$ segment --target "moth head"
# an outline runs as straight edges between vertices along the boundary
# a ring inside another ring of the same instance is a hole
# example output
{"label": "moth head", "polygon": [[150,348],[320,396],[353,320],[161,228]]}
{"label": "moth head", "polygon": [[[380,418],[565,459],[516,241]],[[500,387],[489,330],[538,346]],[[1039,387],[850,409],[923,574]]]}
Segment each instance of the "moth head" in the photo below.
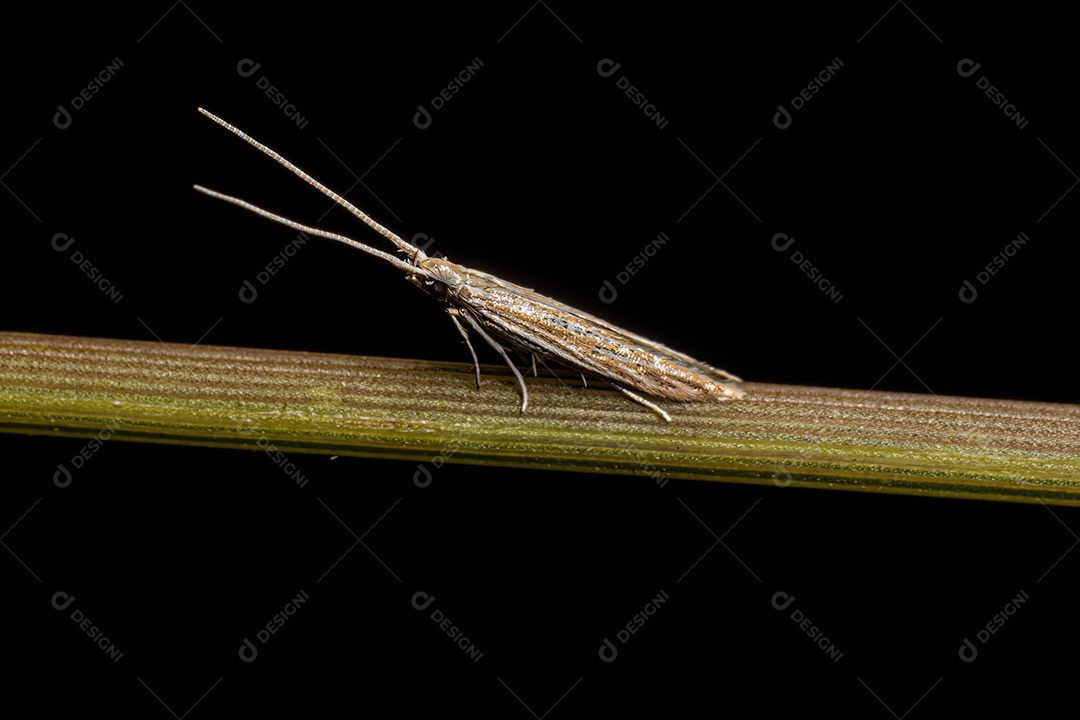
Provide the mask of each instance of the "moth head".
{"label": "moth head", "polygon": [[433,257],[417,258],[416,265],[416,272],[407,276],[408,280],[430,294],[441,300],[446,300],[448,296],[455,296],[464,282],[458,266],[443,258]]}

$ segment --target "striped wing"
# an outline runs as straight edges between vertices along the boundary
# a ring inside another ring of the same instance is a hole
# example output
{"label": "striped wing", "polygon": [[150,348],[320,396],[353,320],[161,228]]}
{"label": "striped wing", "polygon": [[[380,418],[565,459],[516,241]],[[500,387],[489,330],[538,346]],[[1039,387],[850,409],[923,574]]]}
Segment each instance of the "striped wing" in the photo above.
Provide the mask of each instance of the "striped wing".
{"label": "striped wing", "polygon": [[507,345],[560,363],[580,372],[607,379],[628,388],[657,397],[681,401],[742,396],[743,391],[731,384],[740,378],[552,299],[488,274],[457,266],[468,274],[468,280],[458,292],[448,298],[455,307],[470,314],[488,331]]}

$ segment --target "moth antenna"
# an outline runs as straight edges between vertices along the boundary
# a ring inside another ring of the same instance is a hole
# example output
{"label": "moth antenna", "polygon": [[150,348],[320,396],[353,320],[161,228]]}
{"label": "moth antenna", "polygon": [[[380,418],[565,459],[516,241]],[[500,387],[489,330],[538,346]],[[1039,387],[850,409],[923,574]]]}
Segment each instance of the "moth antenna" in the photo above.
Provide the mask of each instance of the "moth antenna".
{"label": "moth antenna", "polygon": [[[401,251],[407,254],[410,259],[415,260],[425,258],[426,254],[377,222],[370,216],[267,146],[259,142],[236,127],[199,106],[199,112],[273,159],[307,183],[332,200],[371,228],[391,241]],[[226,200],[269,218],[287,225],[291,222],[255,207],[225,196],[216,195],[211,191],[206,194]],[[367,251],[373,250],[365,246],[360,246]],[[341,235],[330,239],[341,239]]]}
{"label": "moth antenna", "polygon": [[250,211],[260,216],[304,233],[337,241],[387,261],[399,269],[411,275],[419,275],[427,278],[426,271],[387,252],[374,248],[342,235],[302,224],[271,212],[241,199],[212,190],[199,185],[193,185],[196,191],[209,196],[235,205]]}

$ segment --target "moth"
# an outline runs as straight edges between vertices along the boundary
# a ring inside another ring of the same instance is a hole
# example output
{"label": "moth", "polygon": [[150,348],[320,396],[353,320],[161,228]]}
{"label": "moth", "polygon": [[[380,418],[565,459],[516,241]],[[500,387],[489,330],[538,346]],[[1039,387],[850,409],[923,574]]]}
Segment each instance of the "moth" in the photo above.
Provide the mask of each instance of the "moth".
{"label": "moth", "polygon": [[384,260],[405,273],[407,280],[447,305],[446,312],[465,341],[473,360],[477,388],[480,384],[480,366],[468,332],[472,330],[500,355],[516,378],[522,397],[520,412],[528,408],[528,392],[524,377],[508,354],[508,348],[531,360],[531,372],[536,376],[536,360],[553,360],[582,374],[607,381],[611,387],[671,423],[671,415],[646,397],[683,402],[732,399],[744,396],[740,378],[519,285],[452,262],[441,256],[428,256],[265,145],[201,107],[198,111],[273,159],[393,243],[405,259],[338,234],[298,223],[237,198],[195,184],[196,191],[238,206],[293,229],[312,235],[338,241]]}

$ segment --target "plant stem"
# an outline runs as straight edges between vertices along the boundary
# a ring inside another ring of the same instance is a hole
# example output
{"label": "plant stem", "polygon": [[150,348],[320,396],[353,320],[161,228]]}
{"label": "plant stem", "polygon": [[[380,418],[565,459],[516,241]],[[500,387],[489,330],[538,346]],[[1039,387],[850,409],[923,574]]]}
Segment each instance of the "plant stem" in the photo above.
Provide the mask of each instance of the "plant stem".
{"label": "plant stem", "polygon": [[747,383],[744,399],[724,402],[660,403],[674,418],[670,424],[614,391],[583,383],[572,372],[529,379],[529,410],[522,415],[516,382],[505,368],[485,367],[479,391],[469,364],[11,333],[0,333],[0,432],[92,438],[107,431],[113,439],[251,449],[273,445],[281,451],[392,458],[423,462],[441,454],[450,462],[649,476],[661,484],[676,478],[846,489],[876,492],[1080,505],[1080,406]]}

